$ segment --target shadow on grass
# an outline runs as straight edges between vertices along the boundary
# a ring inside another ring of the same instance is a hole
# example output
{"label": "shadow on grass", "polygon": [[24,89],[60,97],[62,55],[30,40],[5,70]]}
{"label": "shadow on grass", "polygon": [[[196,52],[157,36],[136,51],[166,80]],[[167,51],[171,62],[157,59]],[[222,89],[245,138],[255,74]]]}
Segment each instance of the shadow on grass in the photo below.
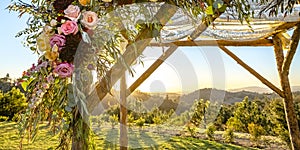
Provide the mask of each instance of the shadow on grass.
{"label": "shadow on grass", "polygon": [[212,141],[196,139],[188,137],[184,138],[174,137],[169,141],[167,145],[164,145],[160,148],[169,149],[187,149],[191,150],[208,149],[213,149],[220,150],[218,149],[236,150],[243,150],[247,149],[250,150],[253,148],[247,148],[239,147],[232,145],[227,144],[219,143]]}
{"label": "shadow on grass", "polygon": [[143,139],[143,143],[147,146],[144,148],[154,148],[158,146],[159,145],[155,142],[157,141],[154,141],[150,135],[144,131],[140,131],[139,134],[142,139]]}
{"label": "shadow on grass", "polygon": [[118,140],[119,134],[118,129],[114,128],[114,129],[107,130],[107,132],[105,136],[103,137],[105,137],[104,142],[104,149],[117,149],[118,147]]}
{"label": "shadow on grass", "polygon": [[136,131],[132,130],[132,128],[128,128],[128,144],[131,150],[132,149],[138,149],[143,147],[140,143],[141,139],[140,141],[140,137],[138,137],[138,135]]}

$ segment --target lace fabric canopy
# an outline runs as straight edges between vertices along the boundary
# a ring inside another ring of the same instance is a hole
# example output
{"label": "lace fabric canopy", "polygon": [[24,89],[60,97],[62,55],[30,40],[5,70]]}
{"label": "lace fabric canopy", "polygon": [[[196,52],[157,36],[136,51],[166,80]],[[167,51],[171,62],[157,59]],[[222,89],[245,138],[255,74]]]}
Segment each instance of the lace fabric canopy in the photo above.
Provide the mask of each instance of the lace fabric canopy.
{"label": "lace fabric canopy", "polygon": [[[208,39],[234,41],[234,40],[243,41],[252,41],[267,38],[276,33],[281,32],[286,43],[290,43],[290,38],[288,34],[286,34],[286,28],[280,29],[280,26],[285,24],[294,23],[300,21],[299,12],[300,14],[300,5],[295,5],[293,13],[286,16],[279,14],[276,16],[269,16],[268,11],[260,15],[261,6],[254,3],[251,5],[254,12],[254,16],[252,20],[250,20],[250,26],[245,21],[242,25],[236,16],[234,15],[238,13],[227,11],[214,21],[195,41]],[[142,24],[157,23],[155,16],[163,4],[164,3],[138,3],[127,5],[117,7],[113,12],[108,13],[105,17],[100,18],[98,27],[95,31],[96,36],[101,36],[101,40],[108,41],[119,32],[116,30],[126,30],[132,34],[138,34],[137,25]],[[170,43],[175,41],[186,40],[202,22],[202,16],[195,17],[190,13],[183,9],[176,7],[177,11],[175,14],[163,27],[158,38],[152,40],[151,43]],[[95,73],[86,69],[86,64],[97,64],[97,59],[93,52],[87,55],[88,51],[78,49],[76,54],[75,65],[77,67],[74,80],[75,86],[79,91],[74,93],[79,93],[83,92],[85,96],[93,99],[97,99],[97,94],[93,92],[98,80]],[[88,82],[84,83],[82,78],[88,76],[94,76]],[[105,41],[100,43],[100,49],[103,49]],[[89,41],[91,39],[82,39],[85,41]],[[81,89],[84,87],[90,87],[87,89]],[[88,59],[84,59],[85,56]]]}
{"label": "lace fabric canopy", "polygon": [[[286,16],[280,12],[277,16],[269,16],[269,12],[260,13],[262,6],[256,3],[252,3],[250,8],[254,11],[253,18],[250,22],[250,26],[245,22],[241,23],[238,18],[236,12],[232,12],[228,10],[224,13],[218,18],[204,31],[198,39],[203,39],[207,38],[211,39],[230,40],[245,40],[243,41],[252,40],[266,38],[276,32],[276,31],[282,24],[300,21],[299,12],[300,14],[300,5],[294,5],[294,11]],[[162,29],[160,34],[161,36],[161,42],[171,42],[185,39],[187,37],[191,34],[202,21],[202,16],[195,17],[185,10],[179,8],[176,13],[166,25]],[[135,25],[140,22],[151,22],[155,21],[154,16],[162,5],[162,3],[148,3],[144,4],[133,4],[124,6],[118,8],[114,11],[126,27],[124,28],[131,30],[135,30]]]}

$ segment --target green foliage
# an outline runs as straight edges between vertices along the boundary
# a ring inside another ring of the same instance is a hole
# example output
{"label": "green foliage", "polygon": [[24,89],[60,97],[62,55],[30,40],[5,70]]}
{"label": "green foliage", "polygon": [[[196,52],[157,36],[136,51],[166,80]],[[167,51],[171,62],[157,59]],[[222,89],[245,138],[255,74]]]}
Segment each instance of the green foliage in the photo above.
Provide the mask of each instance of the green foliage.
{"label": "green foliage", "polygon": [[25,110],[25,109],[27,105],[25,95],[18,89],[14,87],[11,90],[3,94],[0,90],[0,116],[7,116],[10,121],[16,114],[20,113]]}
{"label": "green foliage", "polygon": [[143,127],[145,123],[145,119],[141,117],[142,118],[137,119],[135,122],[136,126],[140,127],[141,129]]}
{"label": "green foliage", "polygon": [[134,122],[134,118],[132,114],[130,114],[132,113],[128,114],[127,118],[127,122],[130,127]]}
{"label": "green foliage", "polygon": [[0,122],[4,122],[8,120],[10,118],[6,116],[0,116]]}
{"label": "green foliage", "polygon": [[196,100],[194,103],[194,104],[191,109],[192,117],[190,121],[192,123],[196,126],[198,126],[202,123],[203,119],[205,123],[204,116],[206,112],[206,110],[209,105],[209,101],[205,101],[202,99],[200,100]]}
{"label": "green foliage", "polygon": [[[289,133],[285,116],[285,113],[283,105],[283,101],[280,99],[275,99],[271,101],[268,108],[269,116],[268,118],[271,123],[273,128],[272,127],[272,132],[276,134],[274,135],[277,135],[290,146],[291,146],[290,143]],[[300,111],[298,110],[296,109],[296,111]],[[298,122],[299,120],[300,118],[298,118]]]}
{"label": "green foliage", "polygon": [[259,108],[256,102],[248,100],[248,97],[244,97],[246,98],[241,102],[236,104],[236,108],[233,114],[234,116],[229,119],[228,122],[228,127],[232,127],[233,128],[237,131],[248,133],[248,124],[253,123],[257,124],[258,125],[262,125],[266,124],[267,121],[265,116],[263,113],[263,108]]}
{"label": "green foliage", "polygon": [[261,125],[253,124],[255,123],[251,123],[249,124],[248,125],[248,130],[250,134],[250,140],[256,143],[260,140],[261,136],[265,133],[264,129]]}
{"label": "green foliage", "polygon": [[190,134],[190,136],[195,137],[196,136],[196,132],[197,128],[194,124],[190,123],[188,123],[185,127],[185,128]]}
{"label": "green foliage", "polygon": [[227,105],[222,105],[218,114],[217,118],[216,118],[214,123],[218,131],[219,130],[225,130],[226,128],[226,123],[230,117],[231,118],[233,115],[233,106]]}
{"label": "green foliage", "polygon": [[224,133],[223,136],[225,142],[228,143],[232,143],[234,140],[234,130],[231,128],[227,128]]}
{"label": "green foliage", "polygon": [[115,127],[119,122],[119,117],[117,115],[113,114],[114,115],[109,116],[109,122],[111,123],[111,127],[114,128],[115,128]]}
{"label": "green foliage", "polygon": [[205,133],[209,140],[214,140],[214,133],[216,130],[216,129],[215,125],[211,123],[212,124],[209,124],[207,129],[206,129]]}

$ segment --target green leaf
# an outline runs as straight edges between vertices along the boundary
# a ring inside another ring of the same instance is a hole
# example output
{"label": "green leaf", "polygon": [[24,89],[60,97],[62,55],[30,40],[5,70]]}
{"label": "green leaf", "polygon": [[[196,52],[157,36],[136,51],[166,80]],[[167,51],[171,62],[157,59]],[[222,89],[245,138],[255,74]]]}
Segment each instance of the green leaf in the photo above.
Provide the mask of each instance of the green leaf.
{"label": "green leaf", "polygon": [[213,8],[214,8],[218,9],[222,7],[224,3],[222,0],[218,0],[213,3]]}
{"label": "green leaf", "polygon": [[27,91],[28,81],[24,81],[21,83],[21,87],[23,88],[23,90]]}
{"label": "green leaf", "polygon": [[213,15],[214,14],[213,10],[213,6],[208,6],[206,10],[205,11],[206,14],[209,15]]}
{"label": "green leaf", "polygon": [[67,112],[71,112],[72,110],[73,109],[68,106],[66,106],[65,109]]}

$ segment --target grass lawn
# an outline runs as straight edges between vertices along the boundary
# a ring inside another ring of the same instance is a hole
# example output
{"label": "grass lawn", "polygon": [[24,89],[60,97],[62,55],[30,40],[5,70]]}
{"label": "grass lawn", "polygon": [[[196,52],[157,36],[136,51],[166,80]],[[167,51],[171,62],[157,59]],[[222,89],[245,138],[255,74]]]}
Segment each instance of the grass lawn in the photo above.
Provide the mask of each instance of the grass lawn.
{"label": "grass lawn", "polygon": [[[211,141],[192,138],[182,137],[174,137],[162,136],[157,134],[144,131],[134,130],[128,129],[129,141],[129,146],[131,146],[131,149],[167,149],[171,150],[184,149],[193,149],[197,150],[202,149],[208,149],[213,150],[218,149],[239,150],[252,149],[239,146],[229,144],[219,143]],[[19,138],[18,131],[16,127],[16,123],[12,122],[0,122],[0,149],[19,149]],[[35,143],[28,143],[26,139],[23,143],[23,149],[35,149],[39,150],[46,149],[55,149],[58,144],[58,137],[51,134],[45,125],[41,125],[41,130],[34,142]],[[119,139],[119,133],[118,129],[104,128],[96,132],[95,142],[97,146],[97,149],[119,149],[117,144]]]}

